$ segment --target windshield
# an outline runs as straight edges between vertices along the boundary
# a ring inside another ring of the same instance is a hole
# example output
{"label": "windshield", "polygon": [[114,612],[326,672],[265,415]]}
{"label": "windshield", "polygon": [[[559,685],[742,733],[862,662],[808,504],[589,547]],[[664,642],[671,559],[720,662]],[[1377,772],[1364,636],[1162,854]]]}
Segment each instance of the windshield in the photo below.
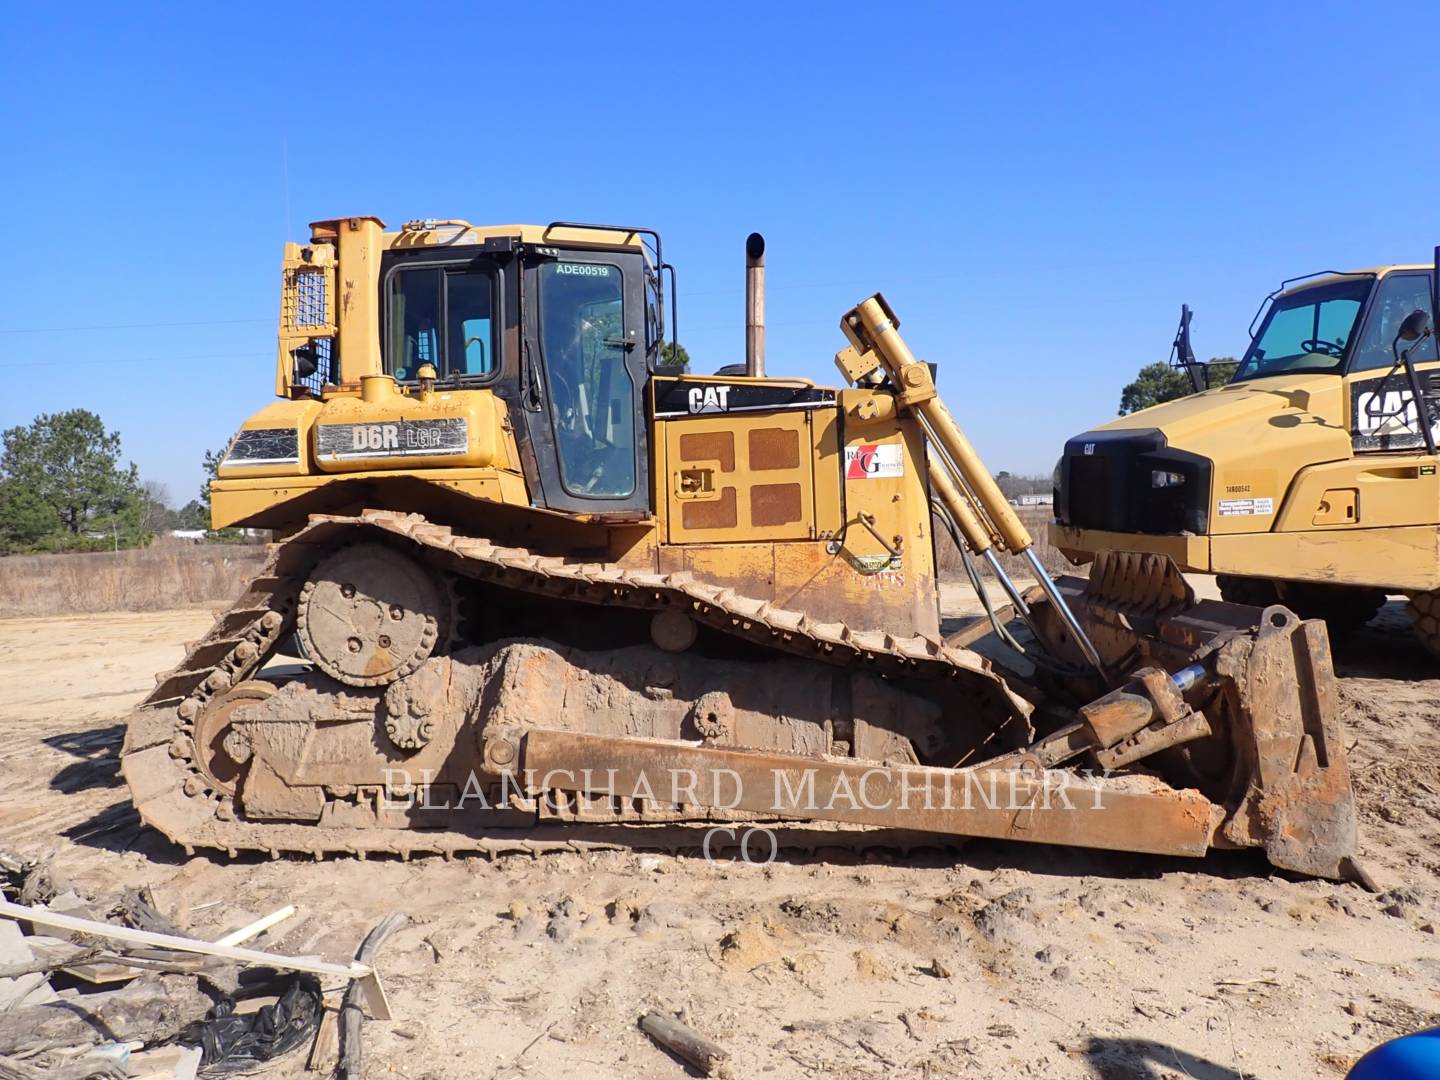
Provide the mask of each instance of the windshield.
{"label": "windshield", "polygon": [[1373,283],[1373,277],[1364,276],[1304,289],[1276,298],[1268,309],[1264,320],[1231,381],[1235,382],[1291,372],[1340,372],[1364,301]]}

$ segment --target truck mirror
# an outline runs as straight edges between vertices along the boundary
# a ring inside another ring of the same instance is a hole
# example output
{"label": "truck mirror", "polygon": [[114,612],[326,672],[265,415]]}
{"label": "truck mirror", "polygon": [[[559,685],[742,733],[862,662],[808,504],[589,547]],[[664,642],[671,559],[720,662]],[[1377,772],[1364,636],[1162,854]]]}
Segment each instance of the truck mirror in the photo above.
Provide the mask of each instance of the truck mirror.
{"label": "truck mirror", "polygon": [[1430,319],[1428,314],[1422,310],[1417,309],[1404,318],[1399,328],[1397,337],[1405,341],[1416,341],[1430,330]]}

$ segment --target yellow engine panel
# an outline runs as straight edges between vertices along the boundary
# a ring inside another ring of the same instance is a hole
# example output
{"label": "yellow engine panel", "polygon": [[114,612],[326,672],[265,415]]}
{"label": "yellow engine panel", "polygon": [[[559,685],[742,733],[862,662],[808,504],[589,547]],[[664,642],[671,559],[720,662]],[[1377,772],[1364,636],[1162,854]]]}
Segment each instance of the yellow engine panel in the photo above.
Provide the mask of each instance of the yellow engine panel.
{"label": "yellow engine panel", "polygon": [[512,468],[512,462],[505,445],[504,430],[508,424],[505,404],[493,392],[481,391],[435,392],[425,396],[385,393],[368,400],[364,397],[336,397],[326,402],[314,420],[312,450],[316,467],[323,472],[366,471],[389,468],[467,467]]}
{"label": "yellow engine panel", "polygon": [[[807,410],[740,415],[701,416],[659,422],[665,455],[659,483],[664,485],[669,543],[815,539],[838,530],[838,456],[833,409]],[[818,487],[826,488],[824,496],[817,500]]]}

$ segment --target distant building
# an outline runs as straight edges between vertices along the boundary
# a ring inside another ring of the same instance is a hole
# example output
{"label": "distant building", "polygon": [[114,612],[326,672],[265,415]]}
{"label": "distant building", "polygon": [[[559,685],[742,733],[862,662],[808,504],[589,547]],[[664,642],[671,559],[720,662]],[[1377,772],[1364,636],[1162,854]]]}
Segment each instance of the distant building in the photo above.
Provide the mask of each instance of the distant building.
{"label": "distant building", "polygon": [[1048,507],[1053,505],[1053,494],[1048,492],[1043,494],[1030,494],[1018,495],[1010,500],[1013,505],[1020,507]]}
{"label": "distant building", "polygon": [[171,529],[168,534],[173,538],[198,541],[203,541],[206,536],[206,530],[200,529]]}

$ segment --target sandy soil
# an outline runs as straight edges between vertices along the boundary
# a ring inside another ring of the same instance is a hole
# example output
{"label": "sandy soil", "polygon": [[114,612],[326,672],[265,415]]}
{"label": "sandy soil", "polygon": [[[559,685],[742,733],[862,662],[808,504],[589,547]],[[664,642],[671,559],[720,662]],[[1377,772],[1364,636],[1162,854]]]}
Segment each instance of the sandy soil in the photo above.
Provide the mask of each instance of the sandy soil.
{"label": "sandy soil", "polygon": [[[734,1076],[1028,1076],[1215,1079],[1338,1076],[1371,1044],[1440,1020],[1440,765],[1440,668],[1412,646],[1395,603],[1375,628],[1337,650],[1363,821],[1363,858],[1391,894],[1274,874],[1253,854],[1230,853],[1195,862],[978,843],[947,851],[784,860],[765,866],[620,852],[461,862],[190,860],[138,825],[115,772],[124,711],[210,622],[200,611],[0,621],[0,848],[34,856],[54,850],[57,870],[96,895],[145,884],[181,926],[214,935],[291,901],[302,913],[260,946],[345,960],[384,911],[401,908],[415,920],[381,955],[396,1019],[366,1026],[369,1077],[679,1077],[692,1074],[635,1029],[637,1013],[653,1004],[682,1010],[692,1024],[734,1052]],[[291,1060],[273,1074],[298,1074]]]}

